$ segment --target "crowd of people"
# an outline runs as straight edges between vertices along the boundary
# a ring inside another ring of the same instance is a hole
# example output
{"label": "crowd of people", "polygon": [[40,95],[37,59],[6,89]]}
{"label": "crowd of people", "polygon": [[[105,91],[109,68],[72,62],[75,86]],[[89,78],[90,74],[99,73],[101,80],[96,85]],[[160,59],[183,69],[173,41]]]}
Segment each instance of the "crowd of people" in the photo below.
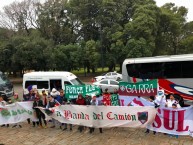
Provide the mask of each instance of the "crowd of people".
{"label": "crowd of people", "polygon": [[[99,96],[93,95],[94,96],[86,95],[84,98],[80,93],[77,98],[77,99],[68,100],[65,96],[64,90],[62,89],[58,90],[54,88],[53,88],[51,92],[49,93],[44,89],[43,88],[41,93],[38,93],[38,91],[34,89],[30,86],[28,89],[29,93],[23,96],[23,101],[33,101],[33,107],[36,118],[36,119],[32,120],[28,119],[27,118],[28,124],[32,124],[33,127],[45,128],[49,127],[47,126],[48,122],[46,120],[45,115],[40,109],[35,107],[41,107],[46,108],[45,112],[49,115],[50,112],[49,109],[50,108],[61,105],[68,105],[72,104],[83,105],[92,105],[97,106],[101,105],[110,106],[110,93],[108,93],[108,89],[107,88],[103,94],[103,100],[98,102],[97,97]],[[174,96],[174,94],[170,94],[168,99],[167,99],[163,92],[162,94],[164,95],[158,96],[160,95],[155,96],[151,96],[149,97],[149,101],[154,103],[156,108],[157,107],[164,107],[173,108],[175,109],[183,107],[183,104],[180,104],[180,100],[176,99]],[[3,94],[0,95],[0,105],[4,105],[22,101],[19,98],[18,93],[13,94],[15,95],[8,101],[6,101],[2,98],[4,98]],[[52,124],[51,128],[54,128],[58,126],[59,128],[63,130],[67,130],[67,128],[68,124],[64,123],[60,123],[60,122],[54,119],[50,121]],[[86,127],[82,126],[79,126],[78,129],[81,133]],[[17,126],[21,128],[22,128],[21,124],[17,123],[18,124],[13,124],[12,128],[17,127]],[[94,132],[95,128],[91,127],[89,129],[90,134]],[[0,127],[5,127],[5,126],[9,127],[9,124],[5,124]],[[70,131],[72,131],[72,124],[69,124]],[[102,128],[99,128],[99,132],[101,133],[103,132]],[[113,92],[118,95],[118,93],[117,89]],[[149,129],[147,129],[145,133],[150,133]],[[153,133],[156,134],[155,130]]]}
{"label": "crowd of people", "polygon": [[[166,107],[176,109],[178,109],[185,106],[184,105],[183,99],[178,97],[178,98],[176,97],[175,99],[174,94],[170,94],[166,97],[164,94],[164,92],[161,93],[164,95],[150,96],[148,100],[153,103],[154,103],[154,104],[156,108],[159,107]],[[178,135],[167,134],[171,137],[175,137],[178,138]],[[145,133],[149,134],[148,133],[150,132],[148,128]],[[153,131],[154,136],[156,133],[156,131]]]}

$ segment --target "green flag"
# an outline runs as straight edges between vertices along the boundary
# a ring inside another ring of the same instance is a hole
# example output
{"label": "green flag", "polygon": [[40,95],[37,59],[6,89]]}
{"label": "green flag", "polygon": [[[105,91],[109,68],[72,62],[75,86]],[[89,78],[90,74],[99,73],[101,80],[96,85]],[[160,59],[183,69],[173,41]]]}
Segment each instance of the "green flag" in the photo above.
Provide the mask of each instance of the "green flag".
{"label": "green flag", "polygon": [[148,96],[157,95],[158,81],[156,80],[152,80],[150,81],[145,81],[137,83],[136,83],[120,82],[119,85],[119,95],[130,96]]}

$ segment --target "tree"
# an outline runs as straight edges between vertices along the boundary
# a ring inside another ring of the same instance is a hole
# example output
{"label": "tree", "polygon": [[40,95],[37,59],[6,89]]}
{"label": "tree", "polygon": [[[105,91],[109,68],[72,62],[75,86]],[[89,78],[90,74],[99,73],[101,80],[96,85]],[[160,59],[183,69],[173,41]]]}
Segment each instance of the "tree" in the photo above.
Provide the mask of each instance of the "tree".
{"label": "tree", "polygon": [[0,17],[1,21],[0,26],[9,29],[14,30],[22,34],[26,34],[29,35],[30,33],[30,28],[38,28],[37,22],[37,18],[38,8],[39,4],[40,4],[38,0],[23,0],[22,2],[18,2],[16,1],[7,6],[6,5],[3,9],[4,11],[0,13]]}
{"label": "tree", "polygon": [[163,55],[170,54],[170,55],[174,54],[178,54],[179,48],[179,44],[182,39],[183,39],[184,35],[184,26],[186,22],[186,18],[185,20],[188,11],[187,10],[185,7],[180,7],[174,6],[176,5],[172,3],[168,3],[166,4],[159,9],[161,10],[160,17],[160,22],[158,26],[158,33],[156,39],[156,48],[154,52],[154,55]]}

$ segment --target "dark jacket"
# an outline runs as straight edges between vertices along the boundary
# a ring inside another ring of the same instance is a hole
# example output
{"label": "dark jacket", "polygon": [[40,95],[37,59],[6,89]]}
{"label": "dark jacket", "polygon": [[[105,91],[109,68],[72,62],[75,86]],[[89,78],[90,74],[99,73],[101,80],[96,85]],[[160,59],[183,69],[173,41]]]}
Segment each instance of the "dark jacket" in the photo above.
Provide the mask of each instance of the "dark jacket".
{"label": "dark jacket", "polygon": [[37,100],[39,101],[34,101],[33,104],[33,108],[35,111],[37,115],[37,117],[42,113],[40,109],[38,108],[34,108],[37,107],[44,107],[43,102],[42,100]]}

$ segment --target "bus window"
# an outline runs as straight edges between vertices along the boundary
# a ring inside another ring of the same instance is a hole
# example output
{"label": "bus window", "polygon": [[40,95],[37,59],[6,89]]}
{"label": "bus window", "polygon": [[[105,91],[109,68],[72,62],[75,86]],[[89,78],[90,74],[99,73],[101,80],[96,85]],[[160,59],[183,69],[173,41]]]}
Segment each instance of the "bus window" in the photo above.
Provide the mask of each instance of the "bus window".
{"label": "bus window", "polygon": [[128,76],[129,75],[131,77],[139,78],[139,74],[136,68],[135,69],[135,64],[127,64],[126,68],[127,67]]}
{"label": "bus window", "polygon": [[37,89],[42,89],[43,88],[48,89],[49,85],[48,86],[48,81],[26,81],[25,84],[25,88],[27,88],[32,85],[37,85]]}
{"label": "bus window", "polygon": [[164,64],[162,63],[143,63],[139,64],[128,64],[127,67],[128,75],[131,77],[146,79],[162,78],[164,77]]}
{"label": "bus window", "polygon": [[183,61],[182,64],[182,77],[185,78],[192,78],[193,72],[193,68],[192,70],[193,66],[193,62],[191,61]]}
{"label": "bus window", "polygon": [[181,71],[181,62],[165,62],[164,72],[164,76],[167,78],[182,78]]}

